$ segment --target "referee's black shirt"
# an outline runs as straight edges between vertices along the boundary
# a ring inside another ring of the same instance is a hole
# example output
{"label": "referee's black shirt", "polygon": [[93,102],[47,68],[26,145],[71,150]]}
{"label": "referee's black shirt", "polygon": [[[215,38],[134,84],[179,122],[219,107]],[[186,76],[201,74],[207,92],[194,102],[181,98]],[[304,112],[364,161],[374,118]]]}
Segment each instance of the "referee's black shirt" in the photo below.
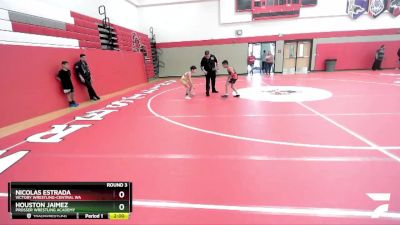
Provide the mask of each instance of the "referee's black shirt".
{"label": "referee's black shirt", "polygon": [[215,56],[211,54],[209,59],[208,59],[204,56],[201,61],[201,67],[205,69],[204,70],[208,72],[215,71],[215,67],[217,62],[218,62],[216,57]]}

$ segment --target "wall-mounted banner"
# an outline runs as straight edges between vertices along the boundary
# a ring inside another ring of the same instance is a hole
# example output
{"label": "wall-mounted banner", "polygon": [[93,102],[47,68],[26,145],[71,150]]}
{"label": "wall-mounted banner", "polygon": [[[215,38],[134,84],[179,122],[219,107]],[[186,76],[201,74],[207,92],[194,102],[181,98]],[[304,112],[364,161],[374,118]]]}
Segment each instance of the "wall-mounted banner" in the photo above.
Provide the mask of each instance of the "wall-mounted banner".
{"label": "wall-mounted banner", "polygon": [[400,0],[389,0],[388,3],[387,8],[390,13],[394,16],[396,17],[400,15]]}
{"label": "wall-mounted banner", "polygon": [[253,20],[260,20],[280,18],[299,17],[301,8],[304,7],[316,6],[319,0],[236,0],[236,11],[251,11],[253,15]]}
{"label": "wall-mounted banner", "polygon": [[252,0],[252,8],[253,20],[260,20],[280,18],[297,17],[300,15],[300,10],[302,6],[301,1],[297,0],[282,0],[278,1],[264,0]]}
{"label": "wall-mounted banner", "polygon": [[348,0],[347,3],[347,8],[346,12],[351,18],[356,19],[368,11],[369,1],[370,0]]}
{"label": "wall-mounted banner", "polygon": [[388,2],[388,0],[370,0],[369,5],[369,12],[370,16],[374,17],[375,18],[382,14],[386,9]]}

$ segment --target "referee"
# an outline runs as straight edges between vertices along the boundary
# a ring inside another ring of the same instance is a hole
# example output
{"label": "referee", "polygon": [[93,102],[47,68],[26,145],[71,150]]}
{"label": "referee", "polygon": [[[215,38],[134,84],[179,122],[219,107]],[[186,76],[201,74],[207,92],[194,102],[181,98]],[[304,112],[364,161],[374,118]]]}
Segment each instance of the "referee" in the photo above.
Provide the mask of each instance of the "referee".
{"label": "referee", "polygon": [[215,55],[210,54],[210,51],[206,49],[205,54],[201,61],[201,68],[204,73],[206,77],[206,96],[210,96],[209,92],[210,90],[210,82],[211,80],[212,89],[212,93],[218,93],[218,92],[215,87],[216,79],[216,72],[219,68],[218,67],[218,62],[216,57],[215,56]]}

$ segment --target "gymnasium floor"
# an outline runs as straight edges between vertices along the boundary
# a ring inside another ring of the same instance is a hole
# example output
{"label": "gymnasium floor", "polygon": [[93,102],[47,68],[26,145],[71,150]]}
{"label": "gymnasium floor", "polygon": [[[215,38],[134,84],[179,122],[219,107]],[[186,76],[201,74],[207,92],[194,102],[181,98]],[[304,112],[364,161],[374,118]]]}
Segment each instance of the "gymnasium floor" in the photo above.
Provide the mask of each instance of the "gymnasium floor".
{"label": "gymnasium floor", "polygon": [[[251,77],[241,76],[237,84],[243,97],[223,99],[217,93],[208,98],[204,96],[204,78],[194,78],[196,96],[191,100],[184,100],[184,90],[179,83],[162,80],[137,90],[74,111],[68,115],[0,139],[0,149],[8,150],[7,154],[23,150],[29,151],[21,160],[0,175],[0,224],[19,224],[28,222],[10,220],[7,211],[7,181],[132,181],[134,185],[134,206],[132,218],[128,221],[116,222],[122,224],[400,224],[400,83],[400,71],[385,71],[378,72],[358,71],[327,73],[314,73],[307,75],[264,77],[257,75]],[[51,130],[51,125],[86,125],[57,143],[31,143],[32,135]],[[88,112],[105,108],[109,110],[102,120],[90,121],[78,120],[74,117],[86,116]],[[111,107],[109,103],[133,96],[137,98],[122,108]],[[225,77],[218,77],[218,90],[223,92]],[[83,222],[70,220],[58,222],[64,224],[79,224]],[[109,224],[111,221],[87,221],[91,224]],[[42,224],[54,224],[54,221],[33,221]]]}

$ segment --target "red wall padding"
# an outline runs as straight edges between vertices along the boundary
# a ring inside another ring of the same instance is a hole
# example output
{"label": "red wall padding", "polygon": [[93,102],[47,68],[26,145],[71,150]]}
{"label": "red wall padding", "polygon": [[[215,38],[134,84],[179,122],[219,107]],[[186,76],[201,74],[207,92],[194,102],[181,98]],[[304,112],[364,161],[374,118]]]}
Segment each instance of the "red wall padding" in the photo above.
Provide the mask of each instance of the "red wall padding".
{"label": "red wall padding", "polygon": [[321,44],[317,45],[317,56],[316,61],[315,70],[325,70],[325,60],[328,59],[334,58],[338,59],[336,67],[337,70],[358,69],[371,69],[377,49],[383,44],[385,45],[385,57],[384,61],[382,65],[383,68],[393,68],[397,67],[398,63],[398,59],[397,52],[400,47],[400,41],[392,41],[390,42],[379,42],[357,43],[343,43],[325,44]]}
{"label": "red wall padding", "polygon": [[[20,46],[0,45],[0,67],[2,71],[0,75],[0,101],[4,107],[2,107],[0,121],[0,127],[8,125],[67,107],[66,99],[61,90],[60,82],[56,80],[56,75],[60,68],[61,60],[68,60],[72,69],[75,62],[79,60],[79,54],[84,53],[87,55],[88,61],[91,68],[94,81],[94,86],[99,95],[103,95],[115,92],[147,81],[143,58],[141,53],[128,52],[106,51],[94,49],[70,49],[39,47]],[[88,95],[86,89],[78,81],[74,73],[72,78],[76,92],[77,102],[88,101]]]}

